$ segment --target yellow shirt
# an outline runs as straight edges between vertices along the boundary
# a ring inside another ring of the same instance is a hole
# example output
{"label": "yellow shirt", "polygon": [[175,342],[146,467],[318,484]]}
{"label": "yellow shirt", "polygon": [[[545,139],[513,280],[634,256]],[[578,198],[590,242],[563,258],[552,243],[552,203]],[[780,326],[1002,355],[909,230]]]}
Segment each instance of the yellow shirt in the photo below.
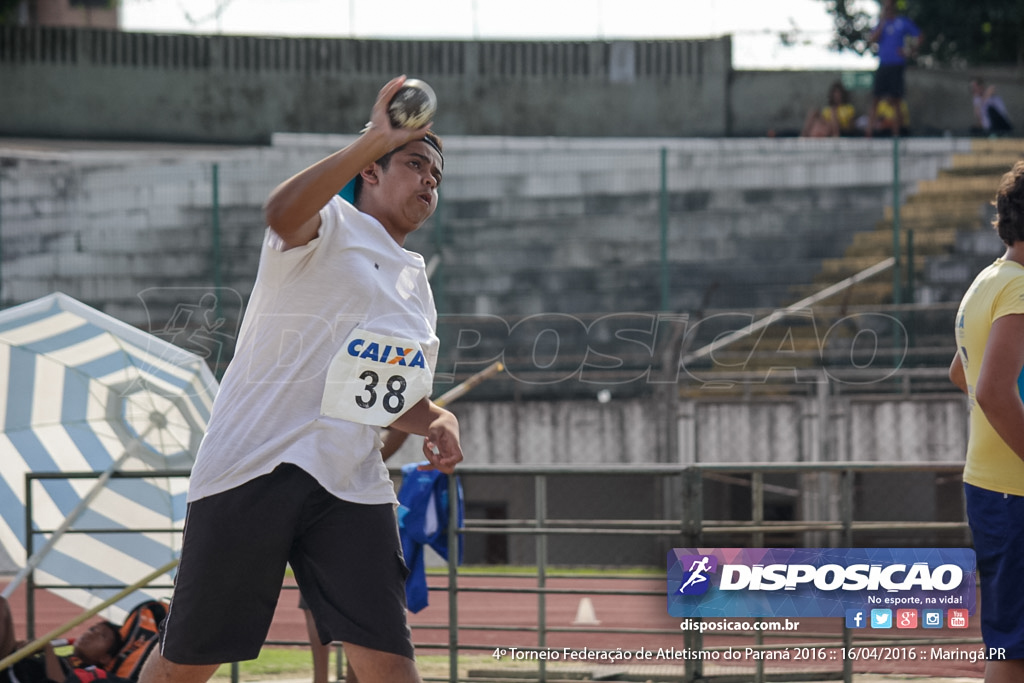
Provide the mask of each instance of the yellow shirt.
{"label": "yellow shirt", "polygon": [[[852,129],[853,123],[855,116],[855,110],[853,105],[849,103],[836,106],[836,118],[840,131],[847,131]],[[827,106],[822,109],[821,114],[822,118],[827,122],[832,119],[832,107]]]}
{"label": "yellow shirt", "polygon": [[[985,489],[1019,496],[1024,495],[1024,462],[1014,453],[993,428],[976,404],[975,391],[986,345],[993,321],[1008,314],[1024,314],[1024,266],[1001,258],[981,272],[963,297],[956,319],[956,336],[959,356],[963,364],[968,388],[970,412],[970,433],[964,477],[965,482]],[[1018,380],[1018,387],[1024,385],[1024,373]]]}
{"label": "yellow shirt", "polygon": [[[895,108],[885,99],[879,101],[876,110],[876,116],[880,125],[884,127],[886,124],[891,127],[895,120]],[[905,128],[909,126],[910,118],[910,113],[906,100],[901,100],[900,105],[901,125]]]}

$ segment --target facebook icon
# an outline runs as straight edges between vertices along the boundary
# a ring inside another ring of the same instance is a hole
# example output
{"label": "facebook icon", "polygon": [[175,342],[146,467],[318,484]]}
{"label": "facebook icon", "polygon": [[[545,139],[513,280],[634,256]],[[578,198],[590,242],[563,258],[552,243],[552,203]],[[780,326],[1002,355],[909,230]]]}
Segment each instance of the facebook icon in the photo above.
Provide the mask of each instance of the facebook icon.
{"label": "facebook icon", "polygon": [[866,628],[866,623],[867,619],[865,610],[861,609],[847,609],[845,624],[847,628],[855,629]]}

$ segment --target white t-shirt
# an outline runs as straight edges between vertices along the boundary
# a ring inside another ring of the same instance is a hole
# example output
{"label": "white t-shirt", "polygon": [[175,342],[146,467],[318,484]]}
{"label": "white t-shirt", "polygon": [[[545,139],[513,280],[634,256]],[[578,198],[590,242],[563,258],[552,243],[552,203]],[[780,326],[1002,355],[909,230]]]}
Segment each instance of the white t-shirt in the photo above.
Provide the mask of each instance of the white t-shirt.
{"label": "white t-shirt", "polygon": [[[268,227],[254,288],[242,324],[235,355],[222,380],[190,480],[189,502],[227,490],[272,471],[280,463],[294,463],[316,478],[330,492],[341,499],[364,504],[396,503],[394,489],[380,455],[379,428],[388,422],[364,424],[335,416],[339,405],[380,409],[381,404],[392,419],[428,393],[437,357],[436,312],[422,257],[399,246],[377,220],[336,196],[319,212],[322,224],[318,236],[306,245],[284,251],[279,237]],[[335,380],[346,371],[355,373],[354,384],[344,385]],[[423,386],[419,373],[427,372],[425,393],[414,394],[413,384]],[[367,374],[367,363],[383,371]],[[406,377],[394,380],[395,369]]]}

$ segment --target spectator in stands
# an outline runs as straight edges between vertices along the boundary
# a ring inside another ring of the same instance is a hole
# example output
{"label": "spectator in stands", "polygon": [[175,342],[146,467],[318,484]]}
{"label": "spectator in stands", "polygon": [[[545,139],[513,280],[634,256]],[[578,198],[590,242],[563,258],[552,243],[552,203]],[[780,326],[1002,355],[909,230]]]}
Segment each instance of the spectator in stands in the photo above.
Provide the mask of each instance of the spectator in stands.
{"label": "spectator in stands", "polygon": [[880,101],[888,101],[896,118],[892,131],[902,131],[906,125],[901,121],[901,103],[904,99],[905,87],[905,70],[907,59],[916,55],[922,39],[921,31],[911,20],[897,12],[895,0],[883,0],[880,20],[870,36],[869,41],[878,45],[879,65],[874,78],[872,107],[869,114],[869,123],[865,131],[866,137],[871,137],[876,130],[876,120]]}
{"label": "spectator in stands", "polygon": [[972,133],[988,136],[1006,135],[1012,132],[1013,128],[1008,111],[1002,99],[995,91],[995,86],[987,86],[982,78],[976,77],[971,80],[970,85],[976,126],[972,129]]}
{"label": "spectator in stands", "polygon": [[1024,681],[1024,536],[1024,343],[1024,217],[1024,162],[1018,161],[1002,180],[995,200],[996,212],[995,227],[1006,248],[1004,254],[978,275],[960,303],[955,329],[957,351],[950,367],[950,379],[969,396],[970,426],[966,460],[963,477],[968,520],[977,557],[977,567],[981,585],[981,631],[986,648],[1004,648],[1002,658],[991,658],[986,662],[985,682],[1004,683]]}
{"label": "spectator in stands", "polygon": [[808,112],[801,134],[804,137],[835,137],[852,134],[854,130],[855,109],[850,102],[849,93],[840,81],[836,81],[829,88],[826,105],[820,109],[814,109]]}
{"label": "spectator in stands", "polygon": [[[57,656],[52,645],[48,643],[44,646],[42,656],[27,657],[13,665],[15,678],[22,683],[41,683],[48,681],[55,683],[90,683],[98,679],[120,680],[107,673],[106,669],[114,660],[122,646],[119,626],[107,621],[98,621],[74,641],[73,653],[65,657]],[[10,606],[6,599],[0,596],[0,660],[28,644],[16,639]]]}

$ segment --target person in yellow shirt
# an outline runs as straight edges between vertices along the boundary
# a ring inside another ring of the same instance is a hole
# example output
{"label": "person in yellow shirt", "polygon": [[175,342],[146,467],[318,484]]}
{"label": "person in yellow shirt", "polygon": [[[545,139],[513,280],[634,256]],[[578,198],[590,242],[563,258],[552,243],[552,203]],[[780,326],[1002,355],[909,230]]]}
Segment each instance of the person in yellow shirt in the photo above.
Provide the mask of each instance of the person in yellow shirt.
{"label": "person in yellow shirt", "polygon": [[875,127],[873,131],[875,136],[891,136],[895,133],[896,125],[900,126],[899,135],[904,136],[909,133],[910,119],[910,113],[906,100],[899,100],[900,115],[897,119],[895,109],[890,101],[884,99],[879,101],[876,111]]}
{"label": "person in yellow shirt", "polygon": [[801,135],[805,137],[836,137],[849,134],[854,130],[855,108],[850,102],[849,93],[840,81],[836,81],[830,86],[827,104],[819,110],[811,110],[807,115]]}
{"label": "person in yellow shirt", "polygon": [[981,585],[982,635],[987,648],[1001,648],[1002,657],[990,657],[986,664],[985,683],[1024,681],[1024,534],[1024,322],[1024,162],[1019,161],[1002,178],[995,201],[996,213],[994,225],[1007,250],[1003,255],[979,274],[962,299],[955,323],[957,351],[950,367],[950,379],[969,396],[970,433],[963,477],[969,525],[972,533]]}

